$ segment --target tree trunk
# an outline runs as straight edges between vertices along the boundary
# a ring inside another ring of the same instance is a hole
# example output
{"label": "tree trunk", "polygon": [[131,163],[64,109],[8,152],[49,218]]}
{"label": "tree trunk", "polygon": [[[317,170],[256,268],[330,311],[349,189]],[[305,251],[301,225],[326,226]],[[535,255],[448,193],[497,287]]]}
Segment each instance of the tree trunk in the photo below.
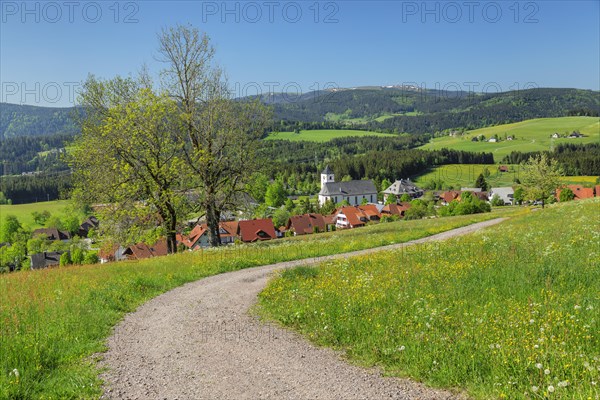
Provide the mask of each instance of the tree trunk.
{"label": "tree trunk", "polygon": [[219,228],[220,212],[216,209],[213,199],[212,201],[212,196],[208,196],[205,208],[206,208],[206,216],[210,246],[217,247],[221,245],[221,242],[219,232]]}

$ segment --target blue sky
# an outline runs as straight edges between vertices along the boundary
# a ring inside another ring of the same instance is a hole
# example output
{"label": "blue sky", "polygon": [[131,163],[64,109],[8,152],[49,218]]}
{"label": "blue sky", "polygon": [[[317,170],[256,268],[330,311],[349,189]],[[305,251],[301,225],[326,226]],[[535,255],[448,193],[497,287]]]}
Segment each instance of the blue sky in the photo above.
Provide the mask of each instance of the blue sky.
{"label": "blue sky", "polygon": [[319,88],[412,83],[423,87],[470,90],[477,92],[520,89],[530,87],[570,87],[600,90],[600,1],[470,1],[423,2],[419,1],[254,1],[236,2],[210,1],[34,2],[0,0],[0,79],[2,83],[1,102],[67,107],[73,104],[72,92],[89,73],[105,78],[136,73],[145,62],[154,74],[162,67],[154,58],[157,44],[156,35],[161,28],[179,23],[192,25],[208,33],[217,50],[216,59],[226,70],[236,93],[240,95],[282,90],[307,92]]}

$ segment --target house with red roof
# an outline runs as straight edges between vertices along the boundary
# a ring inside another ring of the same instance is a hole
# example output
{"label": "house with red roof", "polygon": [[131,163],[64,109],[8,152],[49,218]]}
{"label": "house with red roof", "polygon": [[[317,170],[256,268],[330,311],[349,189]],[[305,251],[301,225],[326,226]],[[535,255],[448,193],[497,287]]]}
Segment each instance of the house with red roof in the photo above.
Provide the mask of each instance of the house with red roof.
{"label": "house with red roof", "polygon": [[600,185],[596,185],[595,188],[595,197],[600,197]]}
{"label": "house with red roof", "polygon": [[[208,231],[208,227],[206,223],[195,226],[187,236],[181,235],[177,235],[177,241],[185,246],[189,249],[194,250],[205,248],[210,246]],[[237,236],[238,222],[236,221],[219,222],[219,233],[221,244],[229,244],[234,243]]]}
{"label": "house with red roof", "polygon": [[395,215],[400,217],[404,217],[405,212],[412,206],[409,202],[403,202],[399,204],[388,204],[384,206],[382,210],[382,214],[387,215]]}
{"label": "house with red roof", "polygon": [[315,232],[327,232],[327,226],[324,217],[320,214],[310,213],[308,214],[298,215],[290,217],[284,231],[292,231],[294,235],[298,235],[311,234]]}
{"label": "house with red roof", "polygon": [[154,257],[168,255],[167,241],[163,238],[156,242],[154,245],[150,246],[144,243],[139,243],[128,247],[124,250],[123,255],[129,260],[137,260]]}
{"label": "house with red roof", "polygon": [[[570,189],[574,194],[574,200],[579,200],[586,199],[594,197],[594,188],[586,188],[581,185],[567,185],[566,187]],[[556,189],[556,199],[559,200],[560,198],[560,194],[563,188]],[[596,192],[596,196],[598,196],[597,191]]]}
{"label": "house with red roof", "polygon": [[343,206],[336,210],[333,214],[335,218],[336,227],[341,228],[354,228],[363,226],[371,220],[368,215],[364,211],[357,207],[349,206]]}
{"label": "house with red roof", "polygon": [[275,239],[277,238],[274,225],[271,219],[256,219],[252,220],[239,221],[238,225],[237,234],[243,242],[252,242]]}
{"label": "house with red roof", "polygon": [[442,205],[447,205],[454,200],[457,200],[460,196],[460,191],[447,191],[440,194],[440,198]]}
{"label": "house with red roof", "polygon": [[381,218],[381,214],[375,204],[368,204],[364,205],[361,205],[356,207],[366,215],[369,221],[379,221]]}

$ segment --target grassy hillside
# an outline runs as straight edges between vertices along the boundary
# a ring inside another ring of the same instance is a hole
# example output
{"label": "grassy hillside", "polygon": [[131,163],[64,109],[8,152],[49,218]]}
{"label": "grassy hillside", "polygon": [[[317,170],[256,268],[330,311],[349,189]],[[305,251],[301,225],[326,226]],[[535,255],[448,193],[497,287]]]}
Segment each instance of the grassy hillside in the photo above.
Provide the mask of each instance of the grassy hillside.
{"label": "grassy hillside", "polygon": [[359,229],[299,237],[251,245],[229,247],[201,252],[186,253],[136,262],[126,262],[89,266],[75,266],[0,275],[0,383],[0,398],[93,398],[100,396],[100,386],[95,365],[89,362],[89,356],[104,349],[104,340],[123,315],[134,310],[142,303],[170,289],[209,275],[282,261],[332,254],[408,241],[472,223],[522,212],[522,209],[508,207],[491,213],[458,217],[378,224]]}
{"label": "grassy hillside", "polygon": [[[423,187],[429,182],[433,180],[437,181],[442,180],[447,187],[451,186],[456,189],[463,187],[473,187],[478,176],[487,168],[490,174],[485,180],[493,187],[513,186],[515,179],[520,179],[521,166],[517,165],[507,165],[509,168],[509,172],[499,172],[498,165],[472,164],[450,164],[433,168],[422,174],[412,178],[417,185]],[[561,178],[561,182],[565,184],[578,184],[586,186],[594,186],[597,178],[596,176],[566,176]]]}
{"label": "grassy hillside", "polygon": [[56,200],[58,201],[43,202],[26,204],[12,205],[0,205],[0,227],[5,215],[15,215],[22,224],[38,228],[32,217],[31,213],[35,211],[40,212],[45,210],[49,211],[52,215],[56,215],[62,213],[69,202],[65,200]]}
{"label": "grassy hillside", "polygon": [[451,164],[433,168],[429,171],[412,179],[419,186],[425,186],[426,183],[432,180],[438,181],[441,180],[448,186],[458,189],[462,187],[473,187],[478,176],[487,168],[491,175],[486,180],[492,187],[513,186],[514,179],[519,177],[519,165],[509,165],[510,171],[502,173],[498,171],[498,165],[472,164]]}
{"label": "grassy hillside", "polygon": [[270,317],[301,332],[316,343],[344,350],[350,359],[363,364],[382,366],[387,374],[410,377],[434,386],[463,389],[474,398],[540,399],[544,398],[579,399],[597,399],[600,395],[600,319],[597,314],[600,307],[600,255],[597,244],[600,233],[598,210],[600,199],[563,203],[506,222],[479,233],[439,243],[325,263],[317,268],[301,268],[287,271],[270,283],[260,297],[261,310]]}
{"label": "grassy hillside", "polygon": [[326,142],[336,138],[351,137],[373,136],[386,137],[395,137],[396,135],[385,134],[381,133],[357,130],[301,130],[300,133],[288,132],[280,132],[271,134],[266,140],[278,140],[301,141]]}
{"label": "grassy hillside", "polygon": [[[534,119],[521,122],[474,130],[460,137],[448,137],[436,138],[421,148],[428,149],[438,149],[443,148],[479,152],[492,152],[496,161],[500,161],[503,157],[513,151],[524,152],[550,150],[554,146],[560,143],[596,143],[600,141],[600,120],[595,117],[564,117],[560,118],[548,118]],[[587,137],[575,139],[562,138],[552,139],[551,135],[555,132],[561,134],[570,131],[578,130]],[[495,134],[502,139],[499,143],[479,142],[472,142],[471,139],[479,135],[483,135],[488,139]],[[516,135],[516,140],[510,141],[503,140],[505,135]]]}

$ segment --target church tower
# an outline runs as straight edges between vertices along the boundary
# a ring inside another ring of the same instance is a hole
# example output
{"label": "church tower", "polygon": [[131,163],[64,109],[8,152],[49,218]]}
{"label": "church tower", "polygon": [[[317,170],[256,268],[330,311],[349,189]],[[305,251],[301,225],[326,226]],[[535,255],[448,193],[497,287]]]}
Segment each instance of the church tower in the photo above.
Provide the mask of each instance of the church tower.
{"label": "church tower", "polygon": [[334,175],[333,171],[332,171],[328,165],[327,165],[325,169],[321,172],[321,189],[325,183],[328,183],[335,182]]}

